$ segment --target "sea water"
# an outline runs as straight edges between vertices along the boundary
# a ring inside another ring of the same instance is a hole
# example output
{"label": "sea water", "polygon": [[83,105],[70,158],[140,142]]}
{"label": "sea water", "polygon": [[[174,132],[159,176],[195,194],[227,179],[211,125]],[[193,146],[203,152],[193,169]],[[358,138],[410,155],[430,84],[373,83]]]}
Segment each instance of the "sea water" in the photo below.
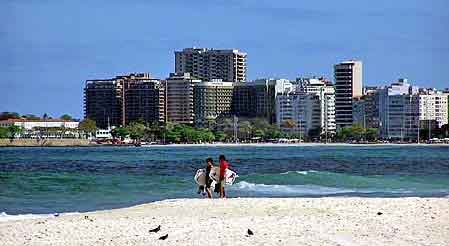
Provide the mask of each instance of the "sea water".
{"label": "sea water", "polygon": [[205,167],[205,158],[212,157],[217,163],[219,154],[225,154],[232,168],[238,173],[239,177],[233,186],[228,187],[227,193],[229,197],[313,197],[336,196],[389,197],[449,197],[449,146],[410,146],[392,145],[370,146],[322,146],[166,146],[136,147],[4,148],[0,148],[0,220],[11,215],[43,215],[52,213],[79,212],[124,207],[154,201],[173,198],[198,198],[197,187],[193,180],[196,169]]}

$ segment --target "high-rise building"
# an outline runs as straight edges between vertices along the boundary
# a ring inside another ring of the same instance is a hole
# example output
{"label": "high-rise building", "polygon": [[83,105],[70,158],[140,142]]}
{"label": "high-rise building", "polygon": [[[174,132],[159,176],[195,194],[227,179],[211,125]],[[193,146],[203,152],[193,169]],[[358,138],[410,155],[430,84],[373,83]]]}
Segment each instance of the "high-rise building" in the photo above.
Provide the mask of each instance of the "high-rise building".
{"label": "high-rise building", "polygon": [[84,93],[84,117],[94,120],[98,128],[106,128],[109,126],[118,126],[122,124],[122,103],[121,99],[122,91],[122,85],[114,79],[108,79],[104,80],[87,80],[85,84]]}
{"label": "high-rise building", "polygon": [[187,48],[180,51],[175,51],[175,73],[188,73],[193,77],[205,81],[211,81],[214,79],[221,79],[222,81],[239,82],[246,81],[246,72],[247,68],[246,66],[247,54],[235,49],[231,50],[210,49],[202,48]]}
{"label": "high-rise building", "polygon": [[[294,92],[280,95],[276,98],[276,122],[279,127],[286,131],[293,131],[298,132],[304,135],[309,135],[311,131],[315,131],[315,134],[329,134],[329,136],[336,133],[335,116],[335,94],[333,85],[330,82],[323,79],[309,78],[298,78],[296,82],[297,84]],[[284,125],[287,120],[293,121],[295,126],[293,129],[289,129]]]}
{"label": "high-rise building", "polygon": [[123,92],[122,96],[123,106],[122,105],[124,115],[122,124],[126,125],[134,121],[142,120],[148,122],[165,122],[165,89],[164,82],[157,79],[148,78],[146,79],[140,79],[136,80],[132,79],[127,79],[123,81]]}
{"label": "high-rise building", "polygon": [[394,140],[416,140],[418,136],[419,122],[419,101],[418,88],[410,85],[406,79],[399,79],[398,81],[393,83],[389,86],[383,88],[379,90],[379,115],[380,135],[382,138]]}
{"label": "high-rise building", "polygon": [[126,125],[134,121],[143,120],[149,122],[165,122],[165,90],[164,83],[158,80],[153,78],[146,72],[141,74],[131,74],[122,76],[118,76],[112,79],[100,80],[87,80],[84,91],[85,109],[85,118],[89,118],[95,121],[98,127],[103,128],[114,126]]}
{"label": "high-rise building", "polygon": [[215,80],[210,82],[204,82],[195,84],[194,89],[194,113],[195,125],[201,127],[208,126],[209,122],[214,120],[219,117],[231,117],[231,110],[233,95],[233,87],[234,87],[232,82],[223,82],[220,80]]}
{"label": "high-rise building", "polygon": [[253,118],[257,117],[264,118],[273,124],[276,120],[275,108],[276,102],[276,97],[289,92],[293,89],[293,85],[288,80],[282,79],[259,79],[251,82],[236,83],[234,87],[234,93],[232,105],[232,114],[241,117],[246,117]]}
{"label": "high-rise building", "polygon": [[169,78],[166,79],[166,116],[168,122],[186,124],[193,124],[195,119],[194,110],[194,86],[202,81],[192,77],[189,73],[171,73]]}
{"label": "high-rise building", "polygon": [[338,129],[345,127],[351,126],[353,123],[353,100],[362,96],[363,72],[362,65],[362,61],[347,61],[334,65],[335,92],[336,102],[336,124]]}

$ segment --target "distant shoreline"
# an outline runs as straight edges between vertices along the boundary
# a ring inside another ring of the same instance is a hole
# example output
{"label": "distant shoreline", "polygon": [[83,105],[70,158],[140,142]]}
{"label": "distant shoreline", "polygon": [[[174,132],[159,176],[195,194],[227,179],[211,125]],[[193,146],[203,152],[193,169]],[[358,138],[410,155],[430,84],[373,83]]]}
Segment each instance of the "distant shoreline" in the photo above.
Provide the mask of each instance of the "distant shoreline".
{"label": "distant shoreline", "polygon": [[[430,144],[426,143],[359,143],[316,143],[302,142],[304,143],[212,143],[190,144],[187,143],[183,144],[155,144],[138,146],[143,148],[162,147],[240,147],[244,146],[255,147],[301,147],[324,146],[330,146],[334,147],[343,146],[408,146],[412,147],[425,146],[444,146],[449,147],[449,144],[439,143]],[[33,139],[16,139],[11,142],[7,139],[0,139],[0,148],[3,147],[136,147],[132,144],[115,145],[113,144],[92,144],[89,140],[71,139],[50,139],[39,142]]]}
{"label": "distant shoreline", "polygon": [[373,143],[371,144],[341,143],[291,143],[293,144],[286,143],[214,143],[210,144],[169,144],[163,145],[159,144],[151,145],[144,145],[140,147],[147,147],[151,148],[152,147],[200,147],[204,146],[219,147],[231,147],[244,146],[265,147],[298,147],[321,146],[445,146],[449,147],[449,144],[442,144],[412,143],[399,144],[393,143]]}

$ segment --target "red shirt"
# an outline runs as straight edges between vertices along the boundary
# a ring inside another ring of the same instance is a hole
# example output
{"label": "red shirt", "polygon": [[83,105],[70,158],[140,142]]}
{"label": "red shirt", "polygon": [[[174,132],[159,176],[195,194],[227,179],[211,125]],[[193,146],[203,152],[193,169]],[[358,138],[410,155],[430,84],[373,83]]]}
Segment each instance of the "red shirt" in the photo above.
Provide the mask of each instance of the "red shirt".
{"label": "red shirt", "polygon": [[225,175],[225,170],[229,168],[229,163],[226,161],[220,161],[220,179],[224,179]]}

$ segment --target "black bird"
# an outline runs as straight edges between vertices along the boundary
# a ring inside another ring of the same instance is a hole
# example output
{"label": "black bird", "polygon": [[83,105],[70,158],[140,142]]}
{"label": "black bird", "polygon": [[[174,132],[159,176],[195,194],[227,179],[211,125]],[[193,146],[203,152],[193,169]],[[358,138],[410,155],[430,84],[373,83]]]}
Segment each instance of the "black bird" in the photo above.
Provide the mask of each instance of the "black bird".
{"label": "black bird", "polygon": [[152,232],[157,233],[159,230],[160,232],[161,226],[160,224],[159,226],[153,229],[149,230],[149,232]]}
{"label": "black bird", "polygon": [[249,229],[248,228],[247,233],[250,237],[251,236],[255,234]]}
{"label": "black bird", "polygon": [[383,213],[382,212],[378,212],[377,215],[382,215]]}
{"label": "black bird", "polygon": [[159,240],[166,240],[168,238],[168,234],[165,235],[160,237],[159,236]]}

